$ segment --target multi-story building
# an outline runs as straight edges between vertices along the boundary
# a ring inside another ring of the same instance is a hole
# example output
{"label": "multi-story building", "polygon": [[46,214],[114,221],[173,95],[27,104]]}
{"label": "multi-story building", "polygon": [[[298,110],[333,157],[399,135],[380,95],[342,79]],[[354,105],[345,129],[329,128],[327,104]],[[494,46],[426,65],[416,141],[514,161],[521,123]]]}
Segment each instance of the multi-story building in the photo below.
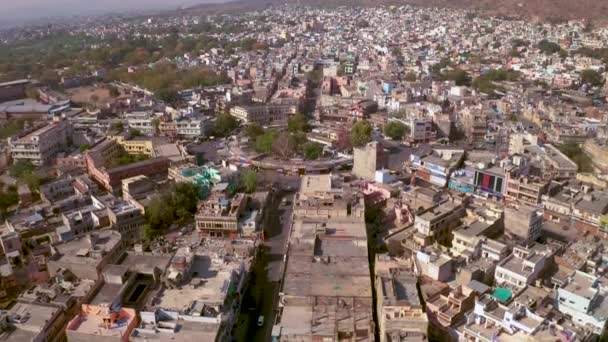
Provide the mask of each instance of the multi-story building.
{"label": "multi-story building", "polygon": [[425,300],[425,303],[430,317],[444,328],[452,327],[463,320],[466,313],[473,309],[475,300],[475,293],[472,289],[460,286],[458,286],[446,294],[439,292]]}
{"label": "multi-story building", "polygon": [[541,203],[541,198],[548,190],[550,182],[542,179],[523,176],[520,177],[508,178],[505,196],[505,203],[528,204],[532,206],[536,206]]}
{"label": "multi-story building", "polygon": [[486,169],[476,168],[474,177],[473,181],[476,189],[478,193],[497,198],[501,200],[504,195],[506,188],[506,175],[504,171],[500,168],[496,167]]}
{"label": "multi-story building", "polygon": [[244,194],[240,193],[231,199],[214,196],[200,203],[195,217],[197,229],[201,236],[215,238],[237,238],[239,235],[239,218],[246,208],[248,201],[248,197]]}
{"label": "multi-story building", "polygon": [[12,159],[16,161],[22,160],[31,162],[36,165],[50,164],[58,153],[63,151],[67,148],[70,141],[71,131],[69,124],[64,121],[55,121],[45,126],[15,137],[8,138],[8,143]]}
{"label": "multi-story building", "polygon": [[408,138],[409,142],[413,144],[426,143],[433,141],[437,138],[437,133],[434,128],[433,121],[429,119],[411,119],[410,124],[410,133]]}
{"label": "multi-story building", "polygon": [[371,142],[363,146],[354,148],[353,157],[353,174],[358,177],[371,181],[375,180],[376,171],[384,167],[384,159],[385,161],[383,150],[380,144],[376,142]]}
{"label": "multi-story building", "polygon": [[230,115],[231,115],[240,121],[246,124],[256,124],[262,126],[278,126],[287,124],[287,121],[290,114],[295,114],[297,110],[297,106],[290,104],[262,104],[260,105],[234,106],[230,110]]}
{"label": "multi-story building", "polygon": [[543,221],[543,216],[539,208],[524,204],[520,205],[511,205],[504,208],[504,222],[505,234],[517,239],[524,244],[529,244],[536,240],[541,236],[541,232]]}
{"label": "multi-story building", "polygon": [[0,83],[0,102],[4,102],[26,98],[26,88],[31,82],[30,80],[25,79],[21,80],[16,80],[8,82]]}
{"label": "multi-story building", "polygon": [[136,129],[145,135],[152,135],[156,133],[156,127],[154,123],[154,117],[151,113],[147,112],[133,112],[125,114],[125,118],[127,122],[127,126],[132,129]]}
{"label": "multi-story building", "polygon": [[514,247],[513,253],[498,264],[495,271],[495,278],[497,285],[504,286],[516,289],[521,289],[533,283],[544,269],[547,263],[550,252],[541,245],[534,245],[529,248],[518,246]]}
{"label": "multi-story building", "polygon": [[460,225],[460,220],[465,214],[465,208],[463,204],[456,201],[450,201],[441,204],[415,216],[414,226],[417,232],[413,235],[416,242],[422,246],[429,246],[436,242],[446,246],[450,246],[452,239],[452,230]]}
{"label": "multi-story building", "polygon": [[563,285],[557,289],[557,296],[556,300],[557,308],[560,312],[571,317],[572,322],[576,325],[590,329],[593,334],[603,334],[608,318],[608,289],[600,282],[598,278],[592,275],[576,270],[568,277]]}
{"label": "multi-story building", "polygon": [[463,120],[465,134],[467,138],[467,142],[470,144],[479,144],[484,143],[487,131],[487,117],[485,113],[482,109],[476,108],[466,108],[462,113],[462,122]]}
{"label": "multi-story building", "polygon": [[417,277],[410,270],[390,269],[388,273],[376,275],[376,287],[378,290],[378,304],[377,302],[379,321],[380,341],[400,341],[393,336],[407,335],[409,337],[419,337],[422,341],[427,334],[428,322],[427,316],[423,309],[418,296],[417,289]]}

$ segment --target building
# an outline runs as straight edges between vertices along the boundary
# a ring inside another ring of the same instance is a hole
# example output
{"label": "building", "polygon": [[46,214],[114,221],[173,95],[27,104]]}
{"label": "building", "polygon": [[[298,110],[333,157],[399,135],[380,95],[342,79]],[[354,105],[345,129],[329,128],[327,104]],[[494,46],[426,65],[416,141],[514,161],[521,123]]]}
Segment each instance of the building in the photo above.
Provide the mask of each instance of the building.
{"label": "building", "polygon": [[402,269],[394,268],[385,273],[376,275],[376,286],[378,293],[378,301],[377,305],[378,309],[380,337],[380,341],[399,341],[398,337],[404,335],[412,338],[417,337],[422,340],[427,336],[428,320],[418,296],[416,275],[408,269]]}
{"label": "building", "polygon": [[497,285],[514,289],[522,289],[537,280],[548,262],[549,252],[541,245],[534,245],[529,248],[518,246],[514,247],[511,255],[500,261],[496,268],[495,275],[495,280]]}
{"label": "building", "polygon": [[230,109],[230,114],[238,120],[245,124],[256,124],[262,126],[277,126],[286,125],[289,115],[296,113],[297,107],[291,104],[262,104],[258,105],[235,106]]}
{"label": "building", "polygon": [[96,280],[101,278],[102,271],[105,266],[115,261],[123,252],[121,237],[118,232],[110,230],[100,230],[64,243],[58,244],[55,247],[56,253],[50,257],[47,264],[50,276],[54,276],[60,269],[66,269],[71,271],[77,278]]}
{"label": "building", "polygon": [[26,88],[31,82],[30,80],[24,79],[22,80],[17,80],[8,82],[0,83],[0,102],[3,102],[15,100],[22,99],[27,97],[26,92]]}
{"label": "building", "polygon": [[485,169],[481,169],[479,168],[475,169],[474,182],[475,187],[478,193],[491,197],[502,199],[506,190],[506,175],[504,171],[500,168],[496,167]]}
{"label": "building", "polygon": [[236,238],[240,235],[239,228],[239,220],[247,205],[249,197],[245,194],[239,193],[234,198],[230,199],[222,197],[214,196],[200,203],[195,218],[197,230],[202,237],[219,238]]}
{"label": "building", "polygon": [[450,246],[452,239],[452,230],[460,225],[460,220],[465,214],[465,208],[463,204],[453,201],[449,201],[436,206],[416,215],[414,222],[414,227],[417,231],[414,235],[414,239],[420,246],[429,246],[436,242],[446,246]]}
{"label": "building", "polygon": [[376,171],[383,168],[385,164],[384,152],[381,146],[378,142],[371,142],[362,147],[355,147],[354,149],[353,174],[358,177],[370,181],[374,181],[375,179]]}
{"label": "building", "polygon": [[550,182],[537,178],[522,176],[520,177],[508,178],[505,196],[505,203],[515,203],[528,204],[532,206],[536,206],[541,203],[541,198],[548,190]]}
{"label": "building", "polygon": [[466,108],[462,113],[462,122],[463,120],[465,134],[467,138],[467,143],[477,145],[484,143],[487,131],[487,117],[485,113],[482,109],[476,108]]}
{"label": "building", "polygon": [[543,215],[537,207],[533,207],[529,205],[522,205],[508,206],[504,208],[504,229],[506,234],[520,241],[524,244],[529,244],[538,239],[541,235],[541,231],[543,223]]}
{"label": "building", "polygon": [[437,323],[444,328],[454,327],[464,319],[466,313],[473,309],[475,301],[475,291],[467,287],[459,286],[449,290],[449,293],[438,292],[432,296],[426,299],[425,303],[430,317]]}
{"label": "building", "polygon": [[[323,339],[336,341],[348,337],[363,342],[374,341],[372,293],[370,283],[370,271],[368,266],[367,245],[363,200],[355,197],[350,199],[340,195],[341,190],[332,188],[328,192],[310,191],[298,193],[294,201],[294,219],[290,242],[279,301],[280,319],[277,323],[281,332],[281,341],[323,340]],[[319,182],[315,181],[318,176],[304,176],[302,189],[312,188],[305,183],[321,185],[313,187],[318,190],[325,186],[328,175],[322,175]]]}
{"label": "building", "polygon": [[8,139],[9,148],[11,152],[11,156],[14,161],[29,161],[36,165],[40,165],[49,164],[53,162],[56,155],[65,150],[70,142],[71,134],[71,129],[68,123],[64,121],[56,121],[45,126]]}
{"label": "building", "polygon": [[593,333],[599,335],[603,333],[608,319],[608,298],[606,294],[608,290],[600,282],[598,278],[592,275],[576,270],[568,277],[566,281],[561,287],[557,289],[557,296],[556,300],[557,308],[560,312],[571,317],[572,322],[576,325],[588,329]]}
{"label": "building", "polygon": [[413,144],[426,143],[433,141],[437,138],[437,133],[434,128],[433,121],[429,119],[411,119],[410,126],[409,142]]}

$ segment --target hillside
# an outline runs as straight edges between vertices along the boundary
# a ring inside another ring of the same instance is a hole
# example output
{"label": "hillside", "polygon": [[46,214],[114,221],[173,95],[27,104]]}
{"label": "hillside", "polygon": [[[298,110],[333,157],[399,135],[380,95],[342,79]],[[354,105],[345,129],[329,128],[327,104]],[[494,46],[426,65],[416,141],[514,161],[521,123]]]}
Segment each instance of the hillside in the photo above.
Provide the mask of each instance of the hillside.
{"label": "hillside", "polygon": [[[588,19],[598,23],[608,23],[608,1],[602,0],[479,0],[300,0],[299,3],[314,6],[334,6],[347,5],[370,6],[382,4],[386,5],[399,4],[409,4],[432,7],[450,7],[477,11],[483,14],[520,18],[536,21],[546,20],[551,21],[560,21],[574,19]],[[237,1],[221,4],[205,4],[189,8],[187,11],[194,11],[208,14],[220,12],[227,12],[261,9],[268,6],[289,3],[296,3],[298,0],[237,0]]]}

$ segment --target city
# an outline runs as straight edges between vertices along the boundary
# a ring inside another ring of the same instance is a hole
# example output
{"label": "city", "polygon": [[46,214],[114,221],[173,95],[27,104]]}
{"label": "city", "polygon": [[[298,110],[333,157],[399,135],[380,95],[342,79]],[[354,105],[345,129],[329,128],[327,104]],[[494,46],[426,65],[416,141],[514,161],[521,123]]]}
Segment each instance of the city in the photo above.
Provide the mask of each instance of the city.
{"label": "city", "polygon": [[212,4],[207,12],[195,8],[155,13],[85,16],[0,29],[0,337],[5,341],[283,341],[287,342],[534,341],[604,341],[608,334],[608,25],[591,18],[545,20],[492,15],[476,9],[421,7],[407,4],[362,6],[314,6],[296,2],[252,6]]}

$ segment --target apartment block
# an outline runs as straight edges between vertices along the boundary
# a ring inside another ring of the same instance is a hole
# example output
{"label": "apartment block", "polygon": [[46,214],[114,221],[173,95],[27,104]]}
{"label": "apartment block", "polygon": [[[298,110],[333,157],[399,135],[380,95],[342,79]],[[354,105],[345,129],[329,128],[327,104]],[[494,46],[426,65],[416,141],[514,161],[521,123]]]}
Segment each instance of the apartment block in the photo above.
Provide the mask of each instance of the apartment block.
{"label": "apartment block", "polygon": [[196,223],[196,227],[201,236],[213,238],[237,238],[239,235],[239,220],[247,205],[249,197],[245,194],[239,193],[234,198],[230,199],[222,197],[214,196],[200,203],[195,217]]}
{"label": "apartment block", "polygon": [[295,114],[297,110],[297,107],[291,104],[261,104],[259,105],[235,106],[230,109],[230,114],[238,120],[246,124],[256,124],[262,126],[277,126],[286,125],[290,114]]}
{"label": "apartment block", "polygon": [[8,138],[8,143],[13,161],[29,161],[36,165],[42,165],[52,163],[57,154],[65,150],[68,146],[71,135],[71,129],[68,123],[64,121],[56,121],[45,126],[16,137]]}

